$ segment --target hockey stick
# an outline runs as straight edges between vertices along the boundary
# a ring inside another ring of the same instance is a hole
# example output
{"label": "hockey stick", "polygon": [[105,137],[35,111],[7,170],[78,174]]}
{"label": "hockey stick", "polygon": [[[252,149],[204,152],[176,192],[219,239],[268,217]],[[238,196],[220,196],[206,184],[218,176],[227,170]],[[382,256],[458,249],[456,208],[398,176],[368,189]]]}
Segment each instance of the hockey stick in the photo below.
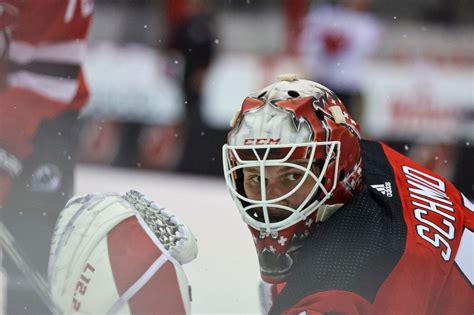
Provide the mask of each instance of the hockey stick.
{"label": "hockey stick", "polygon": [[58,315],[61,313],[51,297],[49,287],[47,283],[43,277],[26,261],[25,256],[19,249],[15,242],[14,238],[2,222],[0,222],[0,247],[3,248],[26,278],[30,283],[35,291],[53,314]]}

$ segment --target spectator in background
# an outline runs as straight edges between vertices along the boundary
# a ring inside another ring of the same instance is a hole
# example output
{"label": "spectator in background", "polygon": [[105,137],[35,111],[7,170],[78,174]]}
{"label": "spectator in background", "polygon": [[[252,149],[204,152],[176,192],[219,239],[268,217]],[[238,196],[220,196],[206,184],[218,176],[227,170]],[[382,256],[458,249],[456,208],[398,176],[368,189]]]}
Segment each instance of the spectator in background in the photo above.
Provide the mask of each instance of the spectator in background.
{"label": "spectator in background", "polygon": [[[0,118],[0,203],[1,219],[10,230],[33,264],[42,274],[46,274],[50,241],[58,214],[73,193],[78,131],[79,127],[78,113],[88,100],[88,92],[81,68],[86,46],[86,38],[92,17],[93,0],[83,1],[46,0],[40,1],[7,0],[0,2],[0,38]],[[18,269],[7,262],[6,269],[9,276],[7,314],[43,314],[47,311],[42,307],[36,294],[29,294],[27,285],[15,273]]]}
{"label": "spectator in background", "polygon": [[185,106],[184,129],[185,137],[183,154],[178,166],[178,170],[183,171],[194,171],[196,167],[193,167],[195,152],[199,152],[200,148],[195,146],[200,142],[201,134],[206,128],[202,118],[201,110],[202,94],[202,90],[206,77],[207,72],[215,54],[216,39],[210,5],[208,1],[202,0],[190,0],[183,3],[184,9],[183,16],[180,22],[171,26],[168,42],[168,47],[171,56],[179,54],[184,63],[181,87]]}
{"label": "spectator in background", "polygon": [[456,17],[456,12],[457,6],[451,2],[440,0],[436,0],[431,2],[427,9],[423,10],[421,13],[421,18],[429,22],[437,23],[441,23],[447,25],[451,25],[455,23]]}
{"label": "spectator in background", "polygon": [[186,114],[187,122],[192,126],[202,126],[202,119],[200,111],[201,96],[203,83],[208,69],[215,54],[215,40],[216,38],[212,21],[211,12],[209,3],[203,0],[191,0],[186,3],[184,17],[181,22],[174,27],[170,32],[169,45],[169,49],[180,54],[184,63],[184,69],[182,85],[182,89],[185,102]]}
{"label": "spectator in background", "polygon": [[304,23],[299,45],[299,49],[310,71],[309,76],[313,79],[332,88],[355,118],[359,119],[361,112],[360,106],[361,101],[360,96],[361,82],[364,75],[364,65],[377,48],[379,43],[381,32],[381,26],[375,16],[368,11],[370,0],[345,0],[330,4],[318,4],[311,8]]}

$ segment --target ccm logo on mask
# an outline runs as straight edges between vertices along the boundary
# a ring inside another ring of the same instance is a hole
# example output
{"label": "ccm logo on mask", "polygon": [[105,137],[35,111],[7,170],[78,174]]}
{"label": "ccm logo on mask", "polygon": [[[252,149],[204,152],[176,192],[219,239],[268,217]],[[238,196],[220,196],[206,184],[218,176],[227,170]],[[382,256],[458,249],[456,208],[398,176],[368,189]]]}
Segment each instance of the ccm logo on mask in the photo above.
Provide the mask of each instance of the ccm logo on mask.
{"label": "ccm logo on mask", "polygon": [[249,138],[244,140],[244,145],[259,145],[272,144],[276,144],[280,143],[281,138],[274,138],[276,139],[270,138],[260,138],[252,139],[254,138]]}

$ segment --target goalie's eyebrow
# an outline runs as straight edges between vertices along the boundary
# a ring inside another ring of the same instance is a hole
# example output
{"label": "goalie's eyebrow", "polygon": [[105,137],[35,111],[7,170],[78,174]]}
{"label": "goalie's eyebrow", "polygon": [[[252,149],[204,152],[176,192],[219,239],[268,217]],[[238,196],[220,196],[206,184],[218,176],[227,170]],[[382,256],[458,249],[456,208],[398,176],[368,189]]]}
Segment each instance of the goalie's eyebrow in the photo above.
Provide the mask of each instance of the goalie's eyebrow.
{"label": "goalie's eyebrow", "polygon": [[259,168],[257,167],[245,167],[247,168],[243,168],[243,172],[246,173],[256,174],[260,174]]}
{"label": "goalie's eyebrow", "polygon": [[[292,170],[290,171],[304,172],[303,170],[296,168],[293,166],[282,166],[278,171],[278,173],[282,173]],[[307,161],[300,160],[302,161],[294,161],[290,163],[298,165],[304,167],[305,167],[308,165],[308,161],[306,160]]]}

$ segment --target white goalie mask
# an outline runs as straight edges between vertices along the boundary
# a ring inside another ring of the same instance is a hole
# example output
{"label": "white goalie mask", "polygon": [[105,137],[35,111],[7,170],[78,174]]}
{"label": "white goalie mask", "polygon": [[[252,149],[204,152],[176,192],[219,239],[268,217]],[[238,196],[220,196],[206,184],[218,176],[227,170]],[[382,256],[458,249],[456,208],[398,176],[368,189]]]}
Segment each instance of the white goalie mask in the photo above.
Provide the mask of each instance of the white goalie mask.
{"label": "white goalie mask", "polygon": [[228,142],[223,148],[224,173],[227,185],[244,221],[248,224],[255,240],[263,279],[270,282],[280,282],[292,268],[294,252],[301,247],[303,239],[310,234],[317,222],[324,221],[347,200],[360,185],[360,153],[358,128],[356,124],[348,115],[342,102],[326,87],[308,80],[299,80],[294,76],[286,75],[281,80],[246,98],[238,114],[232,123],[232,128],[228,135]]}

